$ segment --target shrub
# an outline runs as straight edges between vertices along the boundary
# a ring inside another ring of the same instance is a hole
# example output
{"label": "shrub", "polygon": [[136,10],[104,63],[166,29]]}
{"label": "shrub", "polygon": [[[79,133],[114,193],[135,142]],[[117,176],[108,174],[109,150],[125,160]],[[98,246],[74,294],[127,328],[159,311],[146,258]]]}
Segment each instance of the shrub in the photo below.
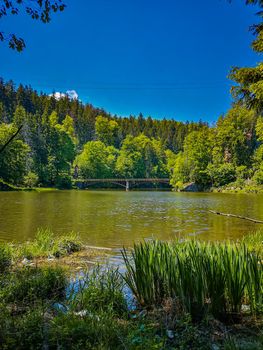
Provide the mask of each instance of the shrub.
{"label": "shrub", "polygon": [[39,179],[38,178],[37,174],[33,173],[34,172],[29,172],[24,178],[24,185],[27,187],[31,188],[36,186],[38,182]]}
{"label": "shrub", "polygon": [[256,171],[253,177],[253,179],[256,183],[258,185],[262,185],[263,183],[263,169],[260,169]]}
{"label": "shrub", "polygon": [[67,279],[64,270],[58,267],[47,267],[43,268],[31,267],[24,267],[11,273],[8,279],[2,283],[2,289],[0,290],[1,298],[7,303],[31,304],[37,301],[52,300],[59,300],[64,296],[67,283]]}
{"label": "shrub", "polygon": [[128,310],[127,303],[123,291],[123,280],[117,270],[110,269],[102,270],[99,266],[91,272],[87,274],[85,279],[82,284],[81,288],[77,294],[75,294],[73,303],[72,305],[75,310],[85,310],[89,312],[108,312],[115,315],[119,316],[123,316],[127,314]]}
{"label": "shrub", "polygon": [[57,180],[56,178],[55,187],[57,187],[59,189],[71,189],[72,187],[72,183],[71,176],[67,174],[63,174],[63,175],[58,176]]}
{"label": "shrub", "polygon": [[7,245],[0,245],[0,274],[8,270],[11,265],[12,261],[12,256],[11,251]]}
{"label": "shrub", "polygon": [[36,257],[44,257],[53,256],[58,257],[71,254],[81,250],[83,245],[78,236],[73,232],[66,235],[62,237],[55,237],[54,233],[49,229],[38,229],[35,240],[34,241],[21,244],[16,253],[17,257],[25,257],[29,259]]}
{"label": "shrub", "polygon": [[82,317],[73,313],[64,314],[60,314],[56,317],[54,319],[51,325],[50,334],[50,342],[51,348],[67,350],[76,349],[74,350],[95,349],[123,349],[122,333],[126,326],[120,323],[108,313],[98,313],[95,315],[87,315]]}
{"label": "shrub", "polygon": [[225,185],[235,181],[236,177],[236,174],[234,166],[230,163],[225,163],[223,164],[217,165],[213,164],[209,164],[207,168],[207,173],[210,177],[212,181],[213,186],[217,186],[216,187]]}

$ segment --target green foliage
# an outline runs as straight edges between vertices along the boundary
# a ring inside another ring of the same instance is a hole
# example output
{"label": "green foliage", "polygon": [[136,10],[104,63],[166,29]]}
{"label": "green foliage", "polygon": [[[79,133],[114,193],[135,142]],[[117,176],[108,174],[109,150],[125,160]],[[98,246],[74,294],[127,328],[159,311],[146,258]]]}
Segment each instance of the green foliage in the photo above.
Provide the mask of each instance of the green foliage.
{"label": "green foliage", "polygon": [[78,349],[78,350],[85,349],[124,349],[122,337],[123,329],[126,326],[121,324],[108,313],[98,313],[94,315],[90,314],[83,317],[70,313],[65,315],[61,314],[54,318],[50,331],[50,342],[51,346],[65,350]]}
{"label": "green foliage", "polygon": [[80,240],[76,234],[71,233],[62,237],[55,237],[54,233],[49,229],[38,229],[35,240],[24,243],[17,247],[13,253],[15,257],[20,259],[23,258],[31,259],[33,258],[46,257],[51,256],[58,257],[70,254],[81,250],[83,246],[82,242]]}
{"label": "green foliage", "polygon": [[257,185],[262,185],[263,183],[263,166],[261,166],[260,169],[256,170],[254,174],[253,179]]}
{"label": "green foliage", "polygon": [[128,312],[127,302],[124,296],[123,290],[124,286],[123,280],[118,271],[108,268],[104,269],[97,267],[85,276],[85,280],[82,281],[81,290],[75,295],[73,297],[71,308],[78,311],[85,310],[91,313],[97,312],[102,313],[109,313],[118,317],[125,317]]}
{"label": "green foliage", "polygon": [[[4,180],[16,184],[22,183],[23,179],[27,172],[27,160],[28,154],[30,150],[29,146],[21,140],[15,139],[0,153],[0,177]],[[7,141],[16,131],[16,127],[11,124],[0,124],[0,149]]]}
{"label": "green foliage", "polygon": [[31,172],[29,172],[24,178],[24,185],[27,187],[31,188],[35,187],[38,183],[38,177],[35,173]]}
{"label": "green foliage", "polygon": [[[243,105],[250,109],[254,109],[258,112],[262,111],[262,92],[263,64],[259,63],[256,67],[250,68],[243,68],[235,67],[233,68],[229,77],[237,84],[231,90],[232,94],[236,101],[240,102]],[[259,37],[262,38],[262,33]]]}
{"label": "green foliage", "polygon": [[245,188],[251,178],[253,187],[261,185],[261,163],[263,162],[261,105],[262,101],[262,69],[261,64],[257,67],[232,70],[232,74],[238,84],[235,89],[241,89],[238,94],[239,102],[234,104],[225,116],[219,118],[215,126],[210,127],[205,123],[181,123],[171,120],[155,120],[150,117],[144,119],[141,114],[137,117],[121,118],[113,117],[109,114],[90,105],[84,105],[77,100],[70,100],[67,96],[57,100],[52,96],[39,95],[30,88],[21,86],[16,89],[13,83],[0,80],[1,100],[0,111],[2,123],[0,127],[0,146],[16,131],[18,126],[23,125],[22,130],[0,156],[0,176],[6,181],[17,185],[36,186],[53,186],[61,188],[71,188],[72,165],[79,165],[79,176],[85,178],[128,177],[143,178],[170,177],[171,183],[176,189],[184,188],[186,183],[195,182],[199,188],[207,189],[211,186],[221,186],[233,183],[240,188]]}
{"label": "green foliage", "polygon": [[152,140],[143,134],[138,135],[140,136],[134,137],[128,135],[123,142],[118,159],[117,158],[116,169],[121,177],[132,178],[143,178],[166,177],[168,173],[166,163],[166,156],[165,151],[160,141],[152,139]]}
{"label": "green foliage", "polygon": [[64,174],[60,174],[59,178],[58,176],[55,182],[55,187],[59,189],[71,189],[72,187],[72,179],[70,175],[66,173]]}
{"label": "green foliage", "polygon": [[242,239],[241,242],[245,244],[249,249],[256,252],[261,256],[263,255],[263,230],[261,229],[258,230],[250,234],[245,235]]}
{"label": "green foliage", "polygon": [[[57,267],[40,268],[25,267],[21,268],[15,267],[1,276],[0,285],[0,332],[1,348],[8,350],[17,349],[129,349],[133,350],[146,349],[208,349],[221,343],[227,348],[234,344],[241,349],[255,349],[263,343],[260,336],[251,337],[252,331],[243,324],[239,332],[237,327],[233,329],[215,321],[209,317],[203,322],[199,322],[209,309],[214,314],[222,316],[221,311],[227,312],[232,310],[231,303],[240,305],[239,295],[241,277],[245,270],[244,277],[249,280],[251,285],[249,290],[245,289],[242,303],[251,307],[251,299],[257,307],[249,310],[253,315],[260,311],[259,307],[262,303],[262,291],[257,287],[262,286],[262,267],[258,266],[259,256],[244,250],[244,241],[239,245],[201,243],[195,242],[167,243],[155,242],[138,245],[136,249],[142,249],[141,254],[151,256],[151,261],[145,259],[142,265],[138,259],[133,271],[142,285],[144,280],[144,292],[156,289],[157,304],[151,305],[151,300],[145,305],[149,306],[143,309],[138,305],[132,309],[127,309],[127,301],[125,293],[127,289],[119,272],[112,269],[96,268],[80,276],[73,285],[65,276],[65,272]],[[41,236],[38,243],[44,247],[48,245],[48,240]],[[259,284],[254,288],[256,284],[255,271],[261,271]],[[195,323],[185,311],[189,306]],[[252,246],[258,241],[258,237],[253,240],[252,235],[248,241],[253,241]],[[235,333],[232,342],[228,338],[230,332]],[[250,270],[251,260],[245,261],[242,258],[251,258],[254,264]],[[229,295],[237,296],[237,300],[233,302]],[[246,331],[251,335],[247,340],[244,335]],[[218,332],[218,327],[223,328],[224,332]],[[231,261],[225,269],[227,262],[231,256]],[[239,264],[240,273],[237,270],[237,260]],[[231,313],[231,320],[236,315]],[[150,250],[145,254],[145,248]],[[224,275],[225,270],[229,276]],[[160,295],[164,296],[163,301]]]}
{"label": "green foliage", "polygon": [[214,135],[213,160],[215,164],[226,163],[231,163],[235,166],[245,165],[249,163],[251,157],[255,146],[255,123],[256,119],[254,111],[237,105],[230,109],[225,117],[220,117],[217,123],[216,129],[214,131]]}
{"label": "green foliage", "polygon": [[262,257],[258,253],[252,252],[243,244],[238,245],[227,243],[202,243],[197,241],[173,242],[171,243],[155,241],[135,244],[130,258],[127,251],[122,251],[127,270],[124,277],[139,303],[144,306],[159,305],[167,298],[178,298],[184,309],[191,314],[193,320],[200,320],[210,309],[215,317],[225,320],[237,321],[241,313],[241,307],[244,302],[249,306],[250,312],[254,313],[262,309],[263,296],[263,272]]}
{"label": "green foliage", "polygon": [[211,148],[212,146],[210,138],[210,132],[208,128],[204,128],[203,130],[198,131],[194,131],[188,135],[185,139],[184,144],[184,151],[179,153],[175,158],[174,156],[174,162],[172,166],[171,184],[176,188],[180,189],[182,183],[192,182],[196,182],[198,184],[202,184],[205,188],[209,180],[207,177],[205,171],[208,164],[211,159]]}
{"label": "green foliage", "polygon": [[0,274],[1,274],[8,270],[10,267],[12,263],[12,254],[10,249],[8,246],[1,244],[0,247]]}
{"label": "green foliage", "polygon": [[103,142],[99,141],[91,141],[85,144],[83,152],[75,159],[75,164],[77,164],[80,171],[80,175],[84,178],[110,178],[114,177],[115,173],[115,167],[116,159],[119,151],[112,146],[106,146]]}
{"label": "green foliage", "polygon": [[67,283],[67,279],[64,270],[58,267],[54,268],[46,267],[41,268],[33,267],[24,267],[9,274],[8,279],[4,276],[1,277],[1,286],[0,291],[1,299],[6,303],[31,304],[38,301],[59,300],[64,296]]}
{"label": "green foliage", "polygon": [[113,120],[109,120],[108,118],[102,116],[98,116],[96,119],[95,126],[95,132],[98,139],[100,141],[107,145],[107,146],[112,145],[116,145],[118,134],[118,124],[117,122]]}
{"label": "green foliage", "polygon": [[1,342],[2,348],[6,350],[17,349],[25,350],[30,349],[30,350],[43,349],[43,345],[46,340],[45,328],[46,324],[44,315],[45,313],[45,309],[38,306],[35,307],[19,314],[14,317],[11,310],[4,305],[0,305],[0,332]]}
{"label": "green foliage", "polygon": [[207,168],[207,173],[209,176],[211,180],[212,185],[217,187],[220,186],[233,182],[236,178],[236,172],[234,166],[230,163],[227,163],[218,165],[210,164],[209,164]]}

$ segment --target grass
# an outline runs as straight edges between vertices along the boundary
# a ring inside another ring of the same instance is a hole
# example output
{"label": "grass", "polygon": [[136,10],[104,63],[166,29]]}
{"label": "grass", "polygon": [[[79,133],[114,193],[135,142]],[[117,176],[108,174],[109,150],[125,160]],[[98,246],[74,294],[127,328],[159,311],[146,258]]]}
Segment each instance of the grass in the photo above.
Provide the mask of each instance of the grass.
{"label": "grass", "polygon": [[242,238],[241,243],[245,244],[247,247],[247,248],[260,254],[262,258],[263,254],[263,228],[252,233],[246,235]]}
{"label": "grass", "polygon": [[38,229],[35,240],[18,245],[13,245],[13,256],[18,259],[25,258],[29,259],[38,258],[42,258],[55,257],[57,258],[77,252],[83,249],[83,245],[78,236],[74,233],[70,233],[61,237],[56,237],[53,232],[49,229]]}
{"label": "grass", "polygon": [[0,274],[1,274],[10,268],[10,267],[12,263],[12,251],[8,245],[1,244],[0,247]]}
{"label": "grass", "polygon": [[20,306],[23,304],[30,304],[42,300],[60,300],[64,295],[66,290],[67,282],[66,274],[62,268],[58,267],[43,267],[39,268],[33,267],[23,267],[23,268],[14,270],[7,274],[2,275],[0,296],[1,300],[6,303],[19,304]]}
{"label": "grass", "polygon": [[71,299],[71,308],[78,311],[85,310],[92,313],[97,312],[109,312],[119,317],[120,317],[128,313],[127,301],[124,295],[124,282],[117,270],[106,268],[103,272],[98,265],[90,273],[86,274],[84,278],[78,286],[80,291],[76,294],[73,291]]}

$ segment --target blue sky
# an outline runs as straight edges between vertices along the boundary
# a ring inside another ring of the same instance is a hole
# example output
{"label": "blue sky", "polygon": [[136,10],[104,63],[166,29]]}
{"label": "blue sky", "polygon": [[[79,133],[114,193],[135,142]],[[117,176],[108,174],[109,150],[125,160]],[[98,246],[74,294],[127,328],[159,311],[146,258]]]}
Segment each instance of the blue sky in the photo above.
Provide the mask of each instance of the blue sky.
{"label": "blue sky", "polygon": [[17,84],[21,82],[44,92],[76,90],[81,100],[121,116],[136,115],[142,112],[145,116],[173,118],[180,121],[201,119],[212,122],[231,106],[231,98],[229,92],[231,82],[226,78],[231,66],[253,66],[262,58],[250,49],[252,35],[247,28],[258,20],[255,15],[257,7],[244,5],[245,0],[233,0],[230,5],[227,0],[94,0],[65,0],[67,7],[64,13],[55,15],[49,25],[34,22],[26,16],[1,18],[1,30],[19,33],[25,40],[28,48],[22,53],[17,53],[0,44],[0,75],[6,80],[12,79]]}

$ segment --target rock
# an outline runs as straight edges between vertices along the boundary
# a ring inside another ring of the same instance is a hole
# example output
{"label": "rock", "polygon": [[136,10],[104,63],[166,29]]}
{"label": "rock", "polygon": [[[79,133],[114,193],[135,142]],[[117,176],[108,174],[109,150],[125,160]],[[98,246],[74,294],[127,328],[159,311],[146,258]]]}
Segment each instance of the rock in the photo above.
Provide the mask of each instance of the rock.
{"label": "rock", "polygon": [[67,306],[64,305],[60,303],[54,303],[53,306],[54,309],[61,312],[66,313],[68,310]]}
{"label": "rock", "polygon": [[173,339],[174,337],[174,332],[171,330],[166,330],[167,337],[170,339]]}
{"label": "rock", "polygon": [[147,315],[147,311],[145,310],[143,310],[139,312],[138,316],[141,317],[145,317]]}
{"label": "rock", "polygon": [[183,192],[196,192],[200,191],[200,189],[196,183],[192,182],[193,183],[185,184],[183,189],[180,190]]}
{"label": "rock", "polygon": [[214,350],[220,350],[220,347],[216,344],[212,344],[211,349]]}
{"label": "rock", "polygon": [[30,266],[34,265],[32,261],[26,258],[25,257],[22,261],[22,264],[25,265]]}

